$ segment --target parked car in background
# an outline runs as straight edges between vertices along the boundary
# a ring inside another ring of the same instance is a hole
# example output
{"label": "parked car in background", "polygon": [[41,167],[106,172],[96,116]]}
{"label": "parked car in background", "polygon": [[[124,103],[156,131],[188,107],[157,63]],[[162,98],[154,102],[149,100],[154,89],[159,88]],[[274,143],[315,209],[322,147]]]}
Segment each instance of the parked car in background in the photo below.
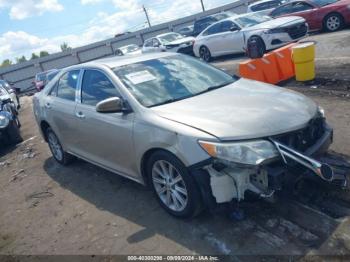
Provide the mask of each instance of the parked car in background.
{"label": "parked car in background", "polygon": [[252,192],[262,197],[271,197],[275,190],[283,190],[286,171],[292,169],[293,164],[299,163],[297,174],[305,174],[320,180],[333,181],[333,174],[328,166],[313,159],[312,155],[324,152],[332,142],[332,129],[327,125],[323,110],[307,97],[290,90],[255,81],[234,77],[208,64],[188,56],[172,53],[155,53],[136,56],[115,57],[73,66],[65,69],[41,92],[34,95],[33,104],[36,121],[57,162],[66,166],[73,159],[73,155],[140,183],[150,185],[161,206],[172,215],[179,217],[192,217],[199,213],[205,204],[227,203],[244,200],[246,191]]}
{"label": "parked car in background", "polygon": [[210,25],[216,22],[229,17],[236,15],[236,13],[230,12],[223,12],[215,14],[209,16],[203,17],[199,19],[194,22],[193,36],[197,36],[198,35],[205,29]]}
{"label": "parked car in background", "polygon": [[275,19],[255,13],[246,13],[248,14],[238,15],[225,19],[215,23],[202,32],[196,39],[193,49],[195,56],[199,57],[206,61],[210,61],[214,57],[230,54],[241,53],[245,52],[247,40],[255,39],[261,49],[261,53],[265,53],[266,50],[270,50],[282,46],[286,44],[303,38],[307,35],[308,27],[304,18],[293,16]]}
{"label": "parked car in background", "polygon": [[41,91],[45,86],[48,81],[47,76],[51,73],[57,73],[58,71],[58,69],[53,69],[46,71],[38,73],[37,73],[33,82],[34,87],[38,90],[36,91]]}
{"label": "parked car in background", "polygon": [[193,34],[193,30],[194,26],[193,25],[191,26],[186,26],[181,28],[176,31],[178,33],[185,36],[192,36]]}
{"label": "parked car in background", "polygon": [[142,48],[142,53],[155,52],[174,52],[187,54],[192,55],[193,53],[193,49],[194,37],[186,37],[178,33],[172,32],[169,33],[161,34],[146,40]]}
{"label": "parked car in background", "polygon": [[134,44],[129,44],[131,45],[122,46],[115,50],[115,55],[120,56],[128,54],[131,55],[135,54],[139,54],[141,53],[141,49],[138,45]]}
{"label": "parked car in background", "polygon": [[262,15],[268,14],[275,8],[283,4],[286,1],[280,0],[261,0],[248,5],[247,12],[259,12],[259,14],[264,14]]}
{"label": "parked car in background", "polygon": [[0,143],[7,145],[16,144],[22,141],[22,138],[20,134],[20,128],[21,124],[18,118],[18,112],[14,100],[10,96],[6,89],[0,86]]}
{"label": "parked car in background", "polygon": [[20,108],[20,101],[15,87],[12,87],[8,82],[4,80],[0,80],[0,88],[6,89],[2,93],[9,97],[13,102],[17,110],[18,109]]}
{"label": "parked car in background", "polygon": [[299,16],[305,18],[308,24],[311,31],[321,30],[330,31],[336,31],[343,28],[345,25],[350,24],[350,0],[308,0],[306,1],[294,1],[283,5],[273,10],[269,15],[273,17],[277,17],[294,15]]}
{"label": "parked car in background", "polygon": [[61,70],[56,69],[54,70],[50,71],[52,72],[47,73],[46,82],[46,84],[54,78],[60,71]]}

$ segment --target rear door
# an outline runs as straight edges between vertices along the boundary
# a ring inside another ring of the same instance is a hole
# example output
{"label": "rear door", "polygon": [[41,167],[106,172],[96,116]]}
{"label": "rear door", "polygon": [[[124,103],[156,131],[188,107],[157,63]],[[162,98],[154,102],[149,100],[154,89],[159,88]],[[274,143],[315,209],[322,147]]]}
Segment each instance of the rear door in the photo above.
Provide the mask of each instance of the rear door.
{"label": "rear door", "polygon": [[74,70],[64,73],[59,79],[51,90],[48,96],[45,97],[44,105],[44,113],[54,132],[55,132],[64,148],[66,151],[75,153],[76,149],[76,138],[78,134],[76,132],[76,119],[75,115],[76,98],[77,86],[80,73],[80,70]]}
{"label": "rear door", "polygon": [[96,111],[96,104],[101,101],[111,97],[121,97],[117,87],[106,74],[106,73],[98,69],[85,69],[83,75],[81,89],[81,95],[75,111],[76,129],[77,136],[76,141],[78,149],[78,155],[95,163],[118,172],[130,175],[133,166],[134,152],[132,133],[134,114],[132,113],[127,114],[121,113],[100,113]]}

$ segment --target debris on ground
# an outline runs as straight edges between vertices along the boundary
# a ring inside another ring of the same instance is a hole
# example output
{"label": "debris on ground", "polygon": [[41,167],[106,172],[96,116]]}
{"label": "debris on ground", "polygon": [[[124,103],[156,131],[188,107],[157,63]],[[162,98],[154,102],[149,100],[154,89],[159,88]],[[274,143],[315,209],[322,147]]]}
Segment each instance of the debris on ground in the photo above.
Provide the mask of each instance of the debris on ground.
{"label": "debris on ground", "polygon": [[10,182],[19,181],[21,181],[24,177],[28,176],[25,174],[25,170],[23,169],[21,169],[13,175],[11,177]]}
{"label": "debris on ground", "polygon": [[6,167],[11,165],[11,162],[7,160],[6,160],[2,162],[0,162],[0,167]]}

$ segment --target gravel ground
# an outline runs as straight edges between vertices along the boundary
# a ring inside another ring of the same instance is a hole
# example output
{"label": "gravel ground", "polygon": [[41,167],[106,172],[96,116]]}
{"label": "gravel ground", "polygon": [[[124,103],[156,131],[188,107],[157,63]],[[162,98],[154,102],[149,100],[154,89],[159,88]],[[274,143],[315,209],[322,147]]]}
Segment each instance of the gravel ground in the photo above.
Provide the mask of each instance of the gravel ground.
{"label": "gravel ground", "polygon": [[[260,201],[246,203],[241,206],[247,217],[242,221],[231,221],[221,214],[213,214],[205,213],[193,220],[179,220],[170,216],[161,209],[150,191],[140,185],[80,160],[67,167],[60,166],[52,158],[47,145],[40,136],[31,110],[31,97],[22,97],[23,108],[21,109],[22,133],[25,141],[16,147],[3,149],[0,154],[0,254],[83,254],[87,255],[98,254],[229,254],[241,260],[250,260],[252,257],[242,257],[238,255],[294,255],[301,256],[317,254],[326,255],[350,254],[350,196],[347,191],[330,190],[327,196],[329,200],[334,199],[339,207],[337,214],[330,212],[322,205],[313,206],[293,198],[281,198],[272,203]],[[350,105],[348,88],[331,85],[317,84],[317,88],[296,84],[292,81],[284,86],[303,92],[325,108],[328,120],[335,129],[335,140],[331,150],[350,157]],[[318,48],[326,48],[320,43],[329,42],[331,47],[317,52],[318,77],[330,79],[346,80],[349,75],[350,58],[346,59],[349,54],[349,30],[337,33],[312,36],[319,41]],[[217,67],[235,68],[238,58],[228,57],[213,62]]]}

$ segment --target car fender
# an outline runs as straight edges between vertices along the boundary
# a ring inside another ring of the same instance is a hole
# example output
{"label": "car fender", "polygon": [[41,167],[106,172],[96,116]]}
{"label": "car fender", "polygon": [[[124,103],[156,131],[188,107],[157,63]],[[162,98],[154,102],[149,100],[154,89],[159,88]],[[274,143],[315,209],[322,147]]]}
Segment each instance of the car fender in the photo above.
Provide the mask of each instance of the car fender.
{"label": "car fender", "polygon": [[136,155],[136,164],[135,171],[140,174],[142,174],[142,162],[145,155],[148,151],[156,149],[165,150],[173,154],[187,167],[208,159],[210,156],[202,149],[198,143],[198,139],[215,140],[216,138],[204,132],[177,122],[157,116],[151,116],[143,120],[135,119],[134,127],[133,130],[134,144]]}

